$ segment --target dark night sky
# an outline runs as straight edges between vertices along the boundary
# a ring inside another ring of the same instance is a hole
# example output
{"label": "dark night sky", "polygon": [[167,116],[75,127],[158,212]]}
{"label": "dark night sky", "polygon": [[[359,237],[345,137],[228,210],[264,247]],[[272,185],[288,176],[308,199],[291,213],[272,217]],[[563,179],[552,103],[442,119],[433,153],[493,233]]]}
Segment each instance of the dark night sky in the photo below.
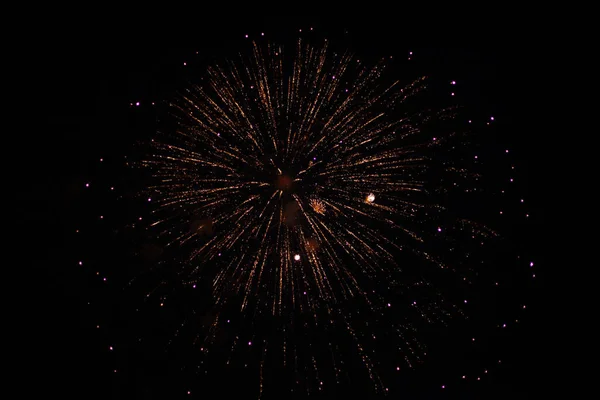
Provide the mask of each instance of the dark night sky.
{"label": "dark night sky", "polygon": [[[98,175],[97,161],[100,157],[115,158],[128,154],[137,140],[146,138],[152,127],[147,116],[132,118],[130,102],[141,101],[146,104],[170,93],[182,83],[181,61],[189,60],[200,65],[214,57],[229,55],[243,45],[243,35],[264,32],[276,39],[294,37],[298,28],[314,26],[323,36],[350,46],[356,53],[371,57],[387,55],[404,58],[410,49],[416,55],[413,63],[403,65],[413,71],[465,82],[460,95],[475,114],[494,115],[497,121],[495,131],[501,147],[510,148],[519,171],[519,191],[529,204],[532,217],[527,232],[517,232],[515,236],[524,240],[525,254],[539,265],[537,281],[520,284],[516,300],[528,305],[528,313],[518,315],[521,323],[496,341],[495,354],[500,354],[503,362],[490,379],[472,384],[456,384],[445,392],[440,391],[438,383],[444,380],[445,371],[479,363],[458,358],[448,349],[448,356],[417,377],[409,398],[529,399],[548,393],[548,382],[555,374],[547,348],[550,341],[550,307],[546,305],[545,271],[550,269],[544,245],[549,234],[543,229],[546,189],[549,180],[543,169],[548,160],[538,123],[543,113],[535,106],[539,84],[531,80],[538,70],[546,49],[534,48],[525,40],[476,40],[452,42],[448,39],[425,42],[390,23],[332,23],[324,17],[269,18],[250,24],[215,24],[161,32],[151,29],[109,31],[109,26],[63,25],[40,40],[37,69],[43,123],[34,133],[33,164],[27,167],[35,176],[36,186],[23,188],[25,199],[17,213],[25,221],[24,232],[37,232],[43,245],[32,249],[29,243],[24,249],[36,266],[36,294],[32,307],[36,316],[34,324],[41,330],[31,356],[25,364],[36,390],[64,398],[181,398],[187,383],[170,377],[158,383],[147,370],[155,367],[157,376],[164,366],[146,367],[143,374],[135,361],[128,361],[128,379],[114,377],[115,359],[106,353],[107,336],[89,328],[97,315],[106,313],[96,308],[91,313],[86,305],[91,293],[99,290],[76,265],[81,249],[73,238],[72,232],[88,214],[81,193],[84,182]],[[118,341],[119,330],[110,334],[112,340]],[[511,313],[507,310],[494,310],[496,314]],[[198,50],[206,56],[192,56]]]}

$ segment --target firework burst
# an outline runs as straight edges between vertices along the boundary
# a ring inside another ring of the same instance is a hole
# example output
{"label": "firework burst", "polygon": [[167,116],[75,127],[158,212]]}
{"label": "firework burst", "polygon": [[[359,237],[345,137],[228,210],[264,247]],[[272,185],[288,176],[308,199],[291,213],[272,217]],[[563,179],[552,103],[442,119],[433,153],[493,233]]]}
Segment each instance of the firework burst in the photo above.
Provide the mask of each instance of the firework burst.
{"label": "firework burst", "polygon": [[[455,273],[461,280],[470,279],[471,268],[455,256],[449,266],[443,253],[432,252],[432,243],[449,243],[453,232],[466,232],[474,238],[495,236],[493,232],[464,219],[451,218],[436,196],[439,179],[434,169],[466,178],[466,171],[435,160],[458,137],[455,130],[437,131],[432,141],[431,130],[453,115],[455,109],[410,111],[407,105],[426,88],[426,77],[404,84],[384,79],[384,63],[367,68],[348,53],[339,54],[328,50],[327,43],[319,49],[299,42],[289,57],[280,46],[253,44],[251,56],[209,69],[204,83],[182,91],[170,104],[171,126],[152,142],[153,149],[140,165],[154,176],[144,195],[151,197],[155,208],[148,226],[157,237],[183,259],[176,272],[176,280],[189,288],[207,281],[213,297],[210,321],[194,343],[205,352],[220,345],[240,354],[249,346],[261,348],[261,391],[264,364],[290,368],[309,391],[321,389],[326,376],[341,382],[352,356],[360,361],[377,391],[386,390],[373,360],[382,351],[393,351],[408,367],[419,361],[424,348],[416,331],[422,323],[442,322],[462,311],[443,296],[443,287],[433,284],[437,277]],[[246,318],[248,337],[222,338],[227,317],[236,313]],[[312,332],[330,337],[343,331],[348,339],[341,344],[333,340],[307,345],[295,342],[295,336]],[[384,350],[378,346],[376,336],[393,347]],[[444,223],[444,232],[436,226]]]}

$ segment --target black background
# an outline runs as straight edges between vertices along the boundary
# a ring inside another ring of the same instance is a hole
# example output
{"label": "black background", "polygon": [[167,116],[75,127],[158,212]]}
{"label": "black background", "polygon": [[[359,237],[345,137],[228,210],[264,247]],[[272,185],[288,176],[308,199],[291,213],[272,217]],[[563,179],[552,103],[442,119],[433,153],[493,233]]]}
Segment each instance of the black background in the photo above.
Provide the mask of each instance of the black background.
{"label": "black background", "polygon": [[[408,398],[538,398],[549,392],[548,382],[557,374],[552,361],[555,356],[549,349],[552,335],[551,315],[545,283],[550,264],[544,255],[548,232],[542,229],[549,178],[544,168],[548,159],[539,122],[543,113],[535,106],[538,95],[540,69],[547,56],[547,50],[522,39],[488,40],[484,38],[450,41],[443,37],[424,43],[418,37],[392,23],[332,21],[326,18],[265,17],[248,23],[222,22],[175,28],[114,30],[109,25],[59,24],[41,37],[36,54],[36,106],[44,120],[30,138],[29,155],[33,162],[22,167],[32,176],[19,189],[24,199],[17,211],[29,238],[22,249],[35,267],[35,290],[29,310],[36,334],[32,336],[32,353],[22,365],[34,384],[31,390],[67,398],[181,398],[193,384],[177,378],[153,379],[162,372],[161,366],[147,367],[145,375],[136,371],[135,361],[129,364],[128,378],[114,377],[115,361],[107,352],[107,337],[92,328],[97,312],[91,313],[86,306],[94,287],[77,265],[82,248],[76,247],[73,232],[87,215],[81,195],[84,183],[98,174],[97,162],[100,157],[116,158],[128,153],[137,140],[146,138],[150,127],[140,122],[148,119],[132,116],[130,103],[141,101],[143,107],[168,95],[185,81],[182,62],[200,65],[212,59],[233,54],[243,44],[246,33],[257,39],[263,30],[270,38],[291,38],[313,26],[317,34],[350,46],[356,53],[371,57],[392,55],[404,59],[411,50],[415,58],[402,66],[416,72],[455,79],[464,84],[457,92],[478,116],[495,115],[497,139],[509,148],[518,172],[520,196],[527,200],[531,217],[527,232],[514,237],[523,239],[524,255],[537,263],[537,280],[525,284],[515,295],[516,301],[527,304],[527,314],[517,314],[520,324],[498,339],[494,355],[500,355],[502,366],[490,368],[490,377],[479,382],[461,383],[454,371],[469,369],[484,361],[455,358],[450,349],[447,357],[440,355],[434,365],[416,375]],[[219,394],[202,393],[202,388],[194,387],[194,394],[200,398],[216,398]],[[254,387],[247,390],[240,384],[240,394],[250,393],[254,396]],[[441,382],[448,382],[446,391],[439,390]],[[507,310],[497,310],[498,315],[511,313]],[[154,367],[156,374],[147,373]]]}

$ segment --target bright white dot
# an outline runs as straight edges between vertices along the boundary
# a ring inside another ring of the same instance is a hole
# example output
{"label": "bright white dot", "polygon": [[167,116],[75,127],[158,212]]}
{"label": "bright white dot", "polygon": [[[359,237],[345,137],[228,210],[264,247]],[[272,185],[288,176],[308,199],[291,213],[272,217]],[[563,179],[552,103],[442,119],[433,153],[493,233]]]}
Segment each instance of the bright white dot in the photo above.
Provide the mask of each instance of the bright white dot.
{"label": "bright white dot", "polygon": [[264,36],[264,33],[261,33],[261,36]]}
{"label": "bright white dot", "polygon": [[103,158],[102,159],[101,157],[100,162],[103,162]]}
{"label": "bright white dot", "polygon": [[197,288],[196,287],[195,283],[193,286],[193,289]]}
{"label": "bright white dot", "polygon": [[451,84],[454,85],[457,83],[455,81],[451,81]]}
{"label": "bright white dot", "polygon": [[110,190],[114,190],[114,187],[111,187]]}
{"label": "bright white dot", "polygon": [[503,324],[503,328],[507,327],[506,326],[506,324]]}
{"label": "bright white dot", "polygon": [[456,94],[453,92],[452,91],[451,96],[454,96]]}
{"label": "bright white dot", "polygon": [[91,185],[88,183],[87,182],[85,186],[88,187]]}
{"label": "bright white dot", "polygon": [[478,156],[473,157],[476,159],[478,159]]}
{"label": "bright white dot", "polygon": [[397,367],[396,370],[399,371],[400,369],[400,367]]}
{"label": "bright white dot", "polygon": [[391,304],[389,303],[386,305],[389,307],[391,307]]}
{"label": "bright white dot", "polygon": [[433,141],[436,141],[438,139],[435,137],[434,136]]}
{"label": "bright white dot", "polygon": [[465,379],[467,377],[463,375],[462,378],[463,379]]}
{"label": "bright white dot", "polygon": [[294,256],[294,260],[297,261],[299,261],[301,257],[299,256],[301,255],[297,254]]}
{"label": "bright white dot", "polygon": [[223,253],[219,253],[218,256],[220,257],[222,254]]}
{"label": "bright white dot", "polygon": [[305,295],[308,293],[305,291],[302,293]]}
{"label": "bright white dot", "polygon": [[112,345],[111,347],[110,345],[109,350],[112,351],[113,349]]}
{"label": "bright white dot", "polygon": [[438,232],[441,232],[442,231],[441,227],[439,227],[437,228]]}
{"label": "bright white dot", "polygon": [[509,153],[509,150],[508,149],[504,152]]}
{"label": "bright white dot", "polygon": [[468,123],[472,123],[472,121],[470,120],[468,120]]}
{"label": "bright white dot", "polygon": [[105,278],[103,278],[103,281],[107,281],[107,279]]}
{"label": "bright white dot", "polygon": [[246,34],[245,37],[246,38],[250,37]]}
{"label": "bright white dot", "polygon": [[337,78],[334,76],[331,78],[335,80]]}
{"label": "bright white dot", "polygon": [[148,202],[151,202],[151,198],[148,198]]}
{"label": "bright white dot", "polygon": [[411,51],[410,50],[409,55],[412,55],[414,53]]}
{"label": "bright white dot", "polygon": [[445,389],[445,385],[442,385],[441,388],[444,389]]}
{"label": "bright white dot", "polygon": [[249,340],[248,345],[251,346],[252,344],[251,340],[250,342]]}
{"label": "bright white dot", "polygon": [[367,197],[367,199],[366,199],[368,203],[373,203],[375,200],[375,195],[372,193],[370,193]]}
{"label": "bright white dot", "polygon": [[494,121],[494,117],[489,118],[492,120],[490,121]]}
{"label": "bright white dot", "polygon": [[530,264],[530,267],[533,267],[534,265],[534,264],[532,261]]}
{"label": "bright white dot", "polygon": [[83,264],[81,260],[79,263],[80,266]]}
{"label": "bright white dot", "polygon": [[183,64],[185,67],[187,65],[185,61]]}
{"label": "bright white dot", "polygon": [[136,106],[139,106],[140,104],[140,102],[136,102]]}

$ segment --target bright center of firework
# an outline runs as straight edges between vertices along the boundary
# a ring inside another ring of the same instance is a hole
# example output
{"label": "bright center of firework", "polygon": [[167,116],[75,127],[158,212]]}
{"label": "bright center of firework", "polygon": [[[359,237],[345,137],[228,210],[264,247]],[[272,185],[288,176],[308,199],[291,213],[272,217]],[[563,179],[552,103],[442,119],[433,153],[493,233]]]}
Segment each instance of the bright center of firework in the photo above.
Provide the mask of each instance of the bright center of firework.
{"label": "bright center of firework", "polygon": [[375,195],[372,193],[371,193],[367,196],[366,201],[368,203],[374,203],[375,199]]}
{"label": "bright center of firework", "polygon": [[299,254],[297,254],[294,256],[294,260],[296,261],[299,261],[301,257]]}

